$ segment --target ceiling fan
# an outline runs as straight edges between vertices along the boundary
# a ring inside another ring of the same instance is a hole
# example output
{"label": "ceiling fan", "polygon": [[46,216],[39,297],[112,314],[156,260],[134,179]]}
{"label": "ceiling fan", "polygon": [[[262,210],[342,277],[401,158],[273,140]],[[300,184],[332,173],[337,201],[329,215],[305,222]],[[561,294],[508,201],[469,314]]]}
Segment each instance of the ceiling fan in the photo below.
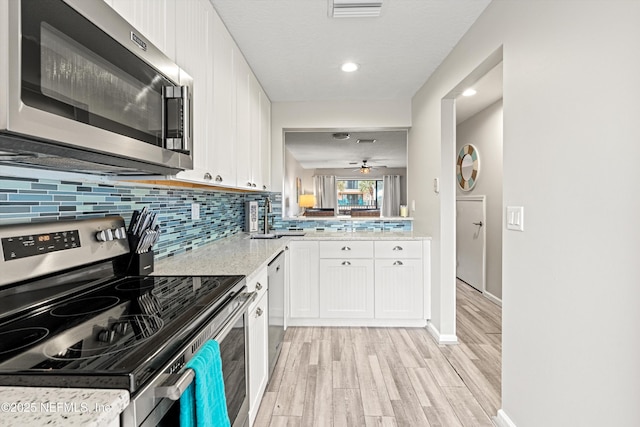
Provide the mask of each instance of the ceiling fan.
{"label": "ceiling fan", "polygon": [[[362,164],[359,169],[354,169],[354,171],[358,171],[363,174],[369,174],[373,169],[385,167],[387,166],[376,166],[375,168],[369,165],[367,160],[362,160]],[[349,164],[354,165],[359,164],[356,162],[352,162]]]}

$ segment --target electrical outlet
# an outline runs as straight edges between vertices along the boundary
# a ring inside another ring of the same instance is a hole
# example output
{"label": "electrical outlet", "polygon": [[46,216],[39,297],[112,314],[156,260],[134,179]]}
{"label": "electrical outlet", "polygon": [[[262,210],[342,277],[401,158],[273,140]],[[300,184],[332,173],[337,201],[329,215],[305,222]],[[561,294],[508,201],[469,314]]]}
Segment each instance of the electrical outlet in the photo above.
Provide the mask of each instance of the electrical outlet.
{"label": "electrical outlet", "polygon": [[191,219],[194,220],[199,220],[200,218],[200,204],[196,203],[192,203],[191,206]]}

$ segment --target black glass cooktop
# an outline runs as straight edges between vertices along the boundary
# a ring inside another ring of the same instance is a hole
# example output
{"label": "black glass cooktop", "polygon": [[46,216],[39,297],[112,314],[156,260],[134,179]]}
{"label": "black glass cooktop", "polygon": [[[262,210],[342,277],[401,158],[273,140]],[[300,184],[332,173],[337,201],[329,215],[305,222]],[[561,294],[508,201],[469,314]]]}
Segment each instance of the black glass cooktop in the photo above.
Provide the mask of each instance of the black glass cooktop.
{"label": "black glass cooktop", "polygon": [[244,276],[146,276],[120,278],[94,289],[36,309],[0,324],[0,385],[57,386],[122,388],[134,391],[167,362],[176,351],[197,332],[197,328],[244,285]]}

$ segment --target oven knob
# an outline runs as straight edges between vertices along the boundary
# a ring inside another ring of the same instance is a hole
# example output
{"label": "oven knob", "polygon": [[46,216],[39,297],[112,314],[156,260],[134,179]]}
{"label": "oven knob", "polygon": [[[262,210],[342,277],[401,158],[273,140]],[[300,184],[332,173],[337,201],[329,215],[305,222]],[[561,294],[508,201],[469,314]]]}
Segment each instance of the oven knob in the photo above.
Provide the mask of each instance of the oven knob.
{"label": "oven knob", "polygon": [[125,227],[119,227],[121,228],[114,229],[113,233],[115,237],[115,239],[119,240],[122,239],[126,239],[127,237],[127,235]]}
{"label": "oven knob", "polygon": [[114,237],[111,229],[107,229],[99,232],[96,235],[97,240],[100,241],[104,242],[108,241],[112,241]]}
{"label": "oven knob", "polygon": [[97,340],[104,343],[112,343],[115,337],[115,333],[113,330],[105,329],[104,329],[99,332],[97,336]]}

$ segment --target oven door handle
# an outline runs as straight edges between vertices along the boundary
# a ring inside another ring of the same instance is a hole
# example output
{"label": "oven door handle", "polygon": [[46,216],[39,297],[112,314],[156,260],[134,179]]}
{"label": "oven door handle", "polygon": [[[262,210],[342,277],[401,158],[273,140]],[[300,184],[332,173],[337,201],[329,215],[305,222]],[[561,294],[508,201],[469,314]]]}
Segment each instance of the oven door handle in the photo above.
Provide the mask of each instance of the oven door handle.
{"label": "oven door handle", "polygon": [[[190,368],[186,368],[173,385],[164,385],[155,389],[155,393],[156,398],[167,398],[171,400],[177,401],[185,391],[195,378],[195,372]],[[212,339],[219,342],[223,340],[233,328],[238,319],[245,313],[248,307],[257,297],[257,292],[243,293],[240,298],[241,302],[234,315],[230,319]]]}

